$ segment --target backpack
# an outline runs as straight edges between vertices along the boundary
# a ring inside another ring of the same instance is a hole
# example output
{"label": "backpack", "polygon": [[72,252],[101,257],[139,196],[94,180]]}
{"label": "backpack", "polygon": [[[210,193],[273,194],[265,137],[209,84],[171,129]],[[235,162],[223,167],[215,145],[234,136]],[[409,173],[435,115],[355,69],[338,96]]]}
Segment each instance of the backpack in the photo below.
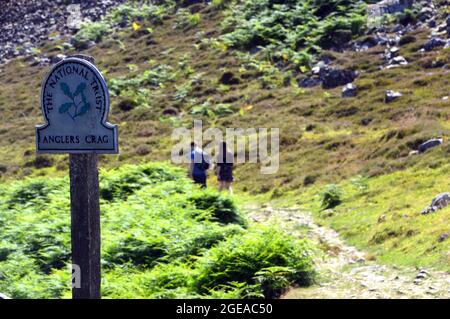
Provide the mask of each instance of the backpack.
{"label": "backpack", "polygon": [[209,169],[210,168],[210,164],[205,158],[205,156],[203,152],[202,153],[202,162],[200,163],[195,163],[195,164],[200,170],[205,171]]}
{"label": "backpack", "polygon": [[210,168],[210,164],[205,158],[204,153],[202,153],[202,163],[201,163],[203,171],[204,170],[208,170]]}

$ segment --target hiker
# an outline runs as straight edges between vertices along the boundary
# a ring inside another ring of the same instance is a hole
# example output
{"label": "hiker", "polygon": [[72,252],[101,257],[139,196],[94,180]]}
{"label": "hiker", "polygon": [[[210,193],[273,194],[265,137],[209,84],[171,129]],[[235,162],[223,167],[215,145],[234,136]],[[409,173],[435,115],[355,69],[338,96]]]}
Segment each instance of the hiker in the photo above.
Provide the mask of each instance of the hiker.
{"label": "hiker", "polygon": [[202,188],[206,188],[207,172],[210,166],[208,155],[193,142],[191,144],[190,162],[189,173],[189,177],[193,179],[195,183],[202,185]]}
{"label": "hiker", "polygon": [[234,157],[232,153],[227,151],[227,146],[226,142],[222,142],[220,146],[219,145],[219,150],[216,162],[216,174],[218,178],[219,187],[219,191],[226,189],[231,196],[232,193],[231,183],[233,182],[233,167]]}

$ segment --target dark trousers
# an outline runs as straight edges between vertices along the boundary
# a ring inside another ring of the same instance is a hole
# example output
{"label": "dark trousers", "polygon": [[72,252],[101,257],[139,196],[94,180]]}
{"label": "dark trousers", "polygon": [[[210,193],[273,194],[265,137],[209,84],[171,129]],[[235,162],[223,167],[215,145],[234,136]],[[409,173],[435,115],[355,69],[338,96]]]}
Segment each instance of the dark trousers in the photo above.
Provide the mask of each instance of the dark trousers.
{"label": "dark trousers", "polygon": [[206,174],[202,174],[204,175],[193,175],[193,179],[195,183],[202,185],[202,188],[206,188],[207,187],[206,182],[207,178]]}

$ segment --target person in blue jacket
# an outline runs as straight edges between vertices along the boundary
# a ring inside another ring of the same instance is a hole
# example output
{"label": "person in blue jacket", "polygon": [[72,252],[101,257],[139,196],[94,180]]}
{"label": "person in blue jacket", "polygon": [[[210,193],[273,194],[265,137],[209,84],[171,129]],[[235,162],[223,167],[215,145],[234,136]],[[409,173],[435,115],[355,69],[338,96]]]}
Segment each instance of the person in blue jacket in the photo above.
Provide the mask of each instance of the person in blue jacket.
{"label": "person in blue jacket", "polygon": [[210,162],[209,157],[206,153],[193,142],[191,144],[190,160],[189,173],[190,178],[192,178],[195,183],[200,184],[202,188],[206,188],[207,172],[210,166]]}

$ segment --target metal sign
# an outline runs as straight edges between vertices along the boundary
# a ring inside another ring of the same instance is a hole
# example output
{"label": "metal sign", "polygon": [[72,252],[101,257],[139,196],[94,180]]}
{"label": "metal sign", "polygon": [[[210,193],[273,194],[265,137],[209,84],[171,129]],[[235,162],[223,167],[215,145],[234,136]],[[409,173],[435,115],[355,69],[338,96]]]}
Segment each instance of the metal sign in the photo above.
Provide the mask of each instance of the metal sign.
{"label": "metal sign", "polygon": [[70,57],[56,64],[45,78],[42,85],[41,98],[41,108],[47,124],[36,126],[37,153],[118,153],[118,127],[107,122],[109,111],[109,94],[105,80],[99,71],[92,63],[80,58]]}

